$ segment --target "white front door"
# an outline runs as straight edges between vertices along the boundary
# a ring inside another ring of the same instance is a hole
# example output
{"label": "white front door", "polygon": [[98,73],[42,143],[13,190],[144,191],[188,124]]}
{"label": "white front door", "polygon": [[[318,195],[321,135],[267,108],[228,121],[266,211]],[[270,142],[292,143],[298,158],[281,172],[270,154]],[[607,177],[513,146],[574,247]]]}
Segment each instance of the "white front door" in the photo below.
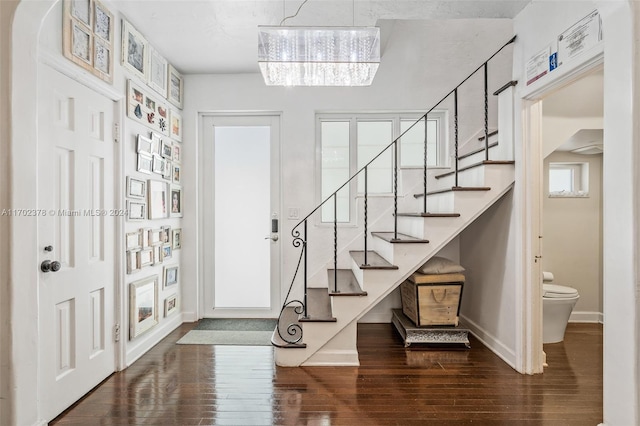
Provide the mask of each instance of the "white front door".
{"label": "white front door", "polygon": [[38,183],[38,246],[42,271],[39,276],[39,348],[38,360],[39,376],[38,395],[41,419],[50,420],[76,401],[115,370],[115,352],[113,332],[115,314],[114,295],[116,278],[114,249],[115,233],[115,216],[108,210],[115,207],[114,184],[114,157],[115,147],[113,138],[114,102],[46,66],[42,66],[39,78],[38,147]]}
{"label": "white front door", "polygon": [[203,194],[205,286],[204,291],[204,315],[210,317],[276,317],[279,311],[280,267],[280,244],[278,240],[280,223],[279,164],[279,116],[208,116],[203,118],[204,140]]}

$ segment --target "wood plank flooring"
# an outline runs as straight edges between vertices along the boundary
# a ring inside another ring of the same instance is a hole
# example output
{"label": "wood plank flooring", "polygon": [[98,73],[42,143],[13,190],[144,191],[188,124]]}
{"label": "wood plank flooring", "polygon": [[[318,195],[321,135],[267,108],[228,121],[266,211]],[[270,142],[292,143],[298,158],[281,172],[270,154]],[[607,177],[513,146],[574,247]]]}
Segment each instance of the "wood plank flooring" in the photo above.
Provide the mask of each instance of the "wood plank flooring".
{"label": "wood plank flooring", "polygon": [[518,374],[471,336],[472,349],[467,351],[444,351],[405,349],[392,324],[362,324],[357,328],[361,367],[321,367],[283,368],[274,366],[272,347],[174,345],[176,341],[192,328],[194,324],[184,324],[125,371],[113,375],[50,424],[59,425],[315,425],[553,425],[596,425],[602,421],[602,326],[594,324],[569,324],[564,342],[545,346],[548,365],[543,375],[527,376]]}

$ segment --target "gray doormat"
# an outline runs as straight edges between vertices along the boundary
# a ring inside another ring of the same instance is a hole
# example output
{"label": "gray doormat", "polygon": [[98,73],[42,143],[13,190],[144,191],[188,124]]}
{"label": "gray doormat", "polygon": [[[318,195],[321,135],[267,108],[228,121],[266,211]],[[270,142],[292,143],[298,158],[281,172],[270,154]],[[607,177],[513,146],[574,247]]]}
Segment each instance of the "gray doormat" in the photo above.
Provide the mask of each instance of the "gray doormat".
{"label": "gray doormat", "polygon": [[223,345],[254,346],[267,346],[271,345],[271,338],[277,322],[275,319],[204,319],[199,322],[197,326],[180,339],[177,344]]}

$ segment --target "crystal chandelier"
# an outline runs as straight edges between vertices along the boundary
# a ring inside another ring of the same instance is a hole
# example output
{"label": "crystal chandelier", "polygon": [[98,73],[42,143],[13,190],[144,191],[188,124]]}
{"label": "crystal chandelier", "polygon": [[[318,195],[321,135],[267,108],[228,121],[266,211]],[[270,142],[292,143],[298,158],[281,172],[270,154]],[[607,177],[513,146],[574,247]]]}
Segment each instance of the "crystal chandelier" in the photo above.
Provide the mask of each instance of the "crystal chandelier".
{"label": "crystal chandelier", "polygon": [[375,27],[307,27],[259,26],[258,61],[266,85],[293,86],[367,86],[371,84],[380,63],[380,29]]}

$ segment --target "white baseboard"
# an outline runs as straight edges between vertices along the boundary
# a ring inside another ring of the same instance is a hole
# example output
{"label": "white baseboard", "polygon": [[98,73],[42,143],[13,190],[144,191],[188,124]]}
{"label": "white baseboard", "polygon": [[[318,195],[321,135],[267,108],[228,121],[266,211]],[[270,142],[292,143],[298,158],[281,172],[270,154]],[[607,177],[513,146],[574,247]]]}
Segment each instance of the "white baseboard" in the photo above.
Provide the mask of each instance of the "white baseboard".
{"label": "white baseboard", "polygon": [[493,352],[510,366],[515,369],[516,361],[516,356],[514,351],[506,346],[493,335],[465,316],[460,316],[461,321],[481,343]]}
{"label": "white baseboard", "polygon": [[172,319],[165,320],[159,325],[134,341],[132,342],[127,342],[127,347],[125,360],[125,364],[128,368],[131,365],[158,343],[177,328],[183,323],[183,315],[175,315]]}
{"label": "white baseboard", "polygon": [[599,312],[583,311],[573,311],[570,317],[569,322],[578,323],[597,323],[604,324],[604,318],[603,313]]}
{"label": "white baseboard", "polygon": [[195,312],[183,312],[181,313],[182,317],[182,322],[197,322],[199,319],[196,314]]}
{"label": "white baseboard", "polygon": [[327,351],[320,350],[301,365],[304,366],[360,366],[357,350],[325,350]]}

